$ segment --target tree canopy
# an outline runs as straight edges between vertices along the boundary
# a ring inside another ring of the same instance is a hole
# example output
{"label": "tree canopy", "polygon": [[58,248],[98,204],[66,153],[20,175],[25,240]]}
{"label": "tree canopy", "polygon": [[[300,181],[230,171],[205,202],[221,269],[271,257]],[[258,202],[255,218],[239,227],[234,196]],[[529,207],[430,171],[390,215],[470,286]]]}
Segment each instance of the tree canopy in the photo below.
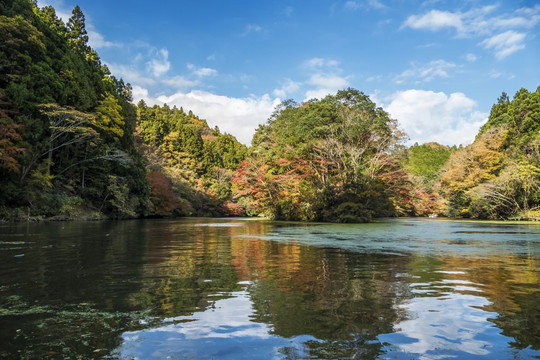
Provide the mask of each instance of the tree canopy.
{"label": "tree canopy", "polygon": [[296,220],[355,221],[366,221],[375,216],[391,215],[397,213],[396,202],[405,183],[404,174],[391,156],[404,135],[398,128],[396,120],[392,119],[382,108],[378,107],[363,93],[353,89],[346,89],[320,100],[313,100],[300,104],[289,101],[281,104],[267,122],[258,128],[254,137],[249,157],[235,177],[235,190],[238,201],[251,211],[276,218]]}

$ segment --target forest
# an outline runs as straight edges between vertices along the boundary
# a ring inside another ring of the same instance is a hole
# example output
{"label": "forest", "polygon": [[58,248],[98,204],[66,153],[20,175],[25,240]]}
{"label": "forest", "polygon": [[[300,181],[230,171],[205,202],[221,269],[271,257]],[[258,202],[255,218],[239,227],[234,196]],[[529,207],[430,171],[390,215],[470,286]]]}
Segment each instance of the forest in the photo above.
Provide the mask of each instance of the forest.
{"label": "forest", "polygon": [[349,88],[323,98],[299,103],[289,99],[278,106],[268,120],[257,128],[250,147],[243,145],[233,136],[213,128],[191,111],[181,108],[133,102],[131,85],[114,76],[89,45],[84,15],[79,7],[75,7],[67,24],[60,20],[51,6],[39,8],[32,0],[0,0],[0,196],[0,219],[5,221],[54,220],[191,216],[261,216],[283,220],[345,222],[366,222],[378,217],[435,215],[462,218],[540,220],[540,86],[533,92],[521,88],[511,99],[504,91],[493,106],[487,122],[470,145],[450,147],[435,143],[404,145],[408,135],[399,129],[399,123],[361,91]]}

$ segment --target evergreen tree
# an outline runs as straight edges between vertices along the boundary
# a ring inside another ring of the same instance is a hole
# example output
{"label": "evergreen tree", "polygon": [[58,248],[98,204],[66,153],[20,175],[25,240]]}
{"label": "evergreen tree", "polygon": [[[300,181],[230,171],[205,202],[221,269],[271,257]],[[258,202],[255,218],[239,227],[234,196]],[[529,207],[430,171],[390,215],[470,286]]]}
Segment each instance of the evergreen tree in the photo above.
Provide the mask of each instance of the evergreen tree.
{"label": "evergreen tree", "polygon": [[85,24],[85,17],[78,4],[72,11],[72,15],[69,19],[67,24],[69,39],[70,44],[76,49],[80,51],[87,49],[88,37]]}

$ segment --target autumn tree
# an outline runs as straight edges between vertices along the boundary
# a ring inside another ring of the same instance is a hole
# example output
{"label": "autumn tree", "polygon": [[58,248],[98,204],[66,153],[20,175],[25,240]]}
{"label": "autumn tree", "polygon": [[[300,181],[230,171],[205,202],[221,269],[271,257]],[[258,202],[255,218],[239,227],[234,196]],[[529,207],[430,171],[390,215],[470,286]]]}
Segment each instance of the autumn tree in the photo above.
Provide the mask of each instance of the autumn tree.
{"label": "autumn tree", "polygon": [[21,166],[18,157],[25,152],[25,148],[22,143],[22,138],[20,134],[23,126],[14,122],[12,116],[15,112],[15,110],[11,108],[9,103],[5,101],[3,96],[0,96],[0,173],[4,173],[5,176],[8,173],[19,173]]}
{"label": "autumn tree", "polygon": [[93,119],[91,115],[83,113],[68,107],[62,107],[56,104],[44,104],[40,106],[41,112],[50,120],[50,133],[48,141],[47,155],[48,161],[47,169],[49,174],[53,161],[53,152],[70,145],[93,141],[98,141],[99,137],[97,133],[91,126]]}
{"label": "autumn tree", "polygon": [[396,120],[392,119],[382,108],[376,106],[364,93],[349,88],[320,100],[311,100],[301,105],[288,101],[278,106],[268,122],[258,128],[252,142],[251,157],[243,167],[252,170],[245,174],[243,169],[238,170],[237,183],[245,185],[239,186],[237,196],[242,197],[242,191],[252,188],[249,196],[254,198],[254,204],[264,204],[264,211],[278,218],[353,222],[366,221],[375,216],[394,214],[396,210],[392,200],[401,189],[400,182],[406,181],[399,169],[400,165],[390,160],[395,147],[404,135],[398,128]]}
{"label": "autumn tree", "polygon": [[523,89],[519,90],[511,101],[505,92],[493,107],[488,121],[481,129],[474,142],[470,145],[453,153],[444,167],[440,177],[442,191],[448,200],[448,215],[478,218],[505,219],[512,217],[529,217],[536,212],[540,215],[540,94],[540,87],[533,93]]}
{"label": "autumn tree", "polygon": [[92,124],[102,132],[104,137],[113,143],[119,141],[119,139],[123,137],[124,133],[123,127],[125,123],[124,119],[121,114],[122,108],[119,104],[118,100],[110,93],[105,93],[99,103],[95,110],[95,117]]}

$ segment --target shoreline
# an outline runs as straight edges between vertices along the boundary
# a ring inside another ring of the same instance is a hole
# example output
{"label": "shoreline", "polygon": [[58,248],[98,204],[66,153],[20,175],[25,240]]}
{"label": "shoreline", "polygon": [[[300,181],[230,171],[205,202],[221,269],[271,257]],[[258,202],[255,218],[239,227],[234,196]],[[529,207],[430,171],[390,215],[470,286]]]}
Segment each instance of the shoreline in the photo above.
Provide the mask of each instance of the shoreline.
{"label": "shoreline", "polygon": [[[8,218],[0,217],[0,224],[40,223],[45,222],[73,222],[114,221],[154,219],[173,219],[196,218],[222,218],[258,220],[271,221],[286,221],[288,220],[271,219],[266,217],[252,216],[234,216],[228,215],[218,216],[214,215],[204,216],[199,215],[191,216],[150,216],[128,217],[110,217],[102,213],[96,212],[90,212],[86,213],[79,213],[75,216],[63,215],[57,215],[50,217],[40,215]],[[367,223],[381,222],[385,219],[413,219],[431,221],[454,221],[489,224],[505,224],[509,225],[530,224],[540,224],[540,218],[529,218],[521,217],[518,219],[513,218],[507,219],[482,219],[460,218],[439,216],[435,217],[423,216],[399,216],[397,217],[388,217],[374,218]],[[312,224],[319,223],[326,223],[331,224],[340,222],[302,221],[292,221],[298,223]],[[349,223],[352,224],[361,224],[367,222]]]}

